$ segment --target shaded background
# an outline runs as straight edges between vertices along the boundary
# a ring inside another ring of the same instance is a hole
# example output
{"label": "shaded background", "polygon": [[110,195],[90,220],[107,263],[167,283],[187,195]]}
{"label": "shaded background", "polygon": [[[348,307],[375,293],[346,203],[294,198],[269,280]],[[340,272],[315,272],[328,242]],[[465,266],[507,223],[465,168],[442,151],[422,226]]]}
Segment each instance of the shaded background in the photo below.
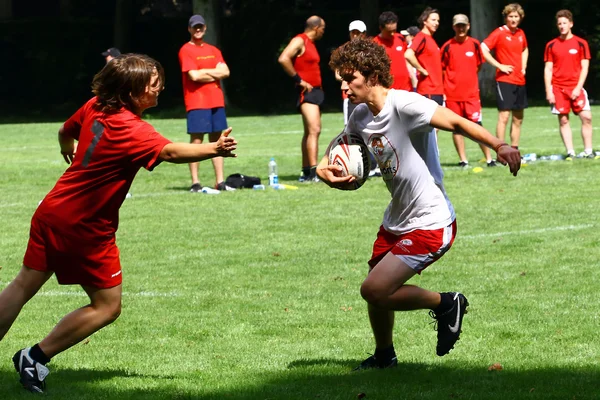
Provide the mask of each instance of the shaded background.
{"label": "shaded background", "polygon": [[[0,13],[4,8],[4,15],[0,20],[0,117],[4,120],[39,117],[65,118],[90,96],[90,83],[93,76],[105,64],[100,52],[120,42],[122,52],[145,53],[161,62],[166,70],[166,89],[161,95],[159,107],[151,113],[184,117],[180,71],[177,56],[179,48],[188,40],[187,21],[194,8],[192,0],[0,0]],[[365,0],[215,0],[218,22],[208,28],[219,32],[219,45],[232,74],[224,83],[228,99],[228,114],[265,114],[295,112],[295,94],[292,83],[276,61],[279,53],[294,35],[303,31],[305,19],[314,13],[323,17],[327,25],[325,36],[317,44],[321,57],[324,90],[326,94],[325,111],[341,111],[339,87],[327,66],[331,51],[348,39],[348,23],[365,15]],[[521,26],[527,34],[530,50],[527,88],[532,104],[545,104],[543,77],[543,52],[546,42],[557,36],[554,15],[560,8],[568,8],[574,13],[575,25],[572,32],[589,40],[592,54],[591,70],[585,86],[592,100],[600,96],[598,55],[600,39],[600,1],[546,0],[520,1],[527,14]],[[440,46],[453,35],[450,22],[455,13],[470,13],[470,1],[374,1],[368,2],[370,16],[376,10],[375,21],[366,18],[370,36],[377,34],[376,14],[390,9],[399,15],[399,30],[415,24],[419,14],[428,5],[440,9],[441,27],[434,37]],[[497,27],[503,23],[501,12],[506,2],[486,0],[497,7]],[[489,98],[484,98],[484,104],[493,105]]]}

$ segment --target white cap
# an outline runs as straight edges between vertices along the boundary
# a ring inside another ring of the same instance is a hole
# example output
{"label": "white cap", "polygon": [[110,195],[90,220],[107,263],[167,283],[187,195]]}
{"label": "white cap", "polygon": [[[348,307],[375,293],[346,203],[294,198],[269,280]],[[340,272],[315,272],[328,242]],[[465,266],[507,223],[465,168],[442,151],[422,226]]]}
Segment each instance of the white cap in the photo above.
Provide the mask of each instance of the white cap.
{"label": "white cap", "polygon": [[357,30],[364,33],[367,29],[366,25],[363,21],[359,20],[353,20],[349,25],[349,31]]}
{"label": "white cap", "polygon": [[410,33],[406,30],[401,30],[400,33],[401,35],[406,36],[410,35]]}

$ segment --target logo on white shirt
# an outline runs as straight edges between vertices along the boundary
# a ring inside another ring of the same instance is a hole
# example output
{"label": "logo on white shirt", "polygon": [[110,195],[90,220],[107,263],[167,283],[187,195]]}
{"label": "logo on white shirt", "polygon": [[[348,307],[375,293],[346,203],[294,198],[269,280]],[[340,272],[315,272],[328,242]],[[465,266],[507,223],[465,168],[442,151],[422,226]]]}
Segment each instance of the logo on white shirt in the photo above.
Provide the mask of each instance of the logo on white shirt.
{"label": "logo on white shirt", "polygon": [[369,147],[371,148],[379,166],[383,177],[387,181],[393,179],[398,170],[398,158],[393,148],[388,139],[384,136],[372,136],[369,141]]}

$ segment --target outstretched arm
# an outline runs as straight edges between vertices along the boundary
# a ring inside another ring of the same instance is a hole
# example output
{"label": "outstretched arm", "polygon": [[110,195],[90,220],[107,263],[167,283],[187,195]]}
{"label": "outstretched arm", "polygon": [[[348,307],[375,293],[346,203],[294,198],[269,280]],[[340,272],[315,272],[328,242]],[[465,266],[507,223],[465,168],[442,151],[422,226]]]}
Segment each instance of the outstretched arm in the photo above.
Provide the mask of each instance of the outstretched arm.
{"label": "outstretched arm", "polygon": [[505,165],[508,164],[512,174],[516,176],[521,164],[521,159],[520,152],[494,136],[481,126],[477,124],[459,116],[445,107],[437,107],[430,122],[433,127],[451,132],[457,132],[470,139],[487,146],[496,151],[498,161]]}
{"label": "outstretched arm", "polygon": [[223,133],[217,142],[200,144],[180,143],[171,143],[166,145],[162,150],[159,156],[159,160],[174,163],[187,163],[200,161],[215,157],[237,157],[237,155],[232,153],[237,147],[237,141],[232,137],[228,136],[232,129],[228,127]]}

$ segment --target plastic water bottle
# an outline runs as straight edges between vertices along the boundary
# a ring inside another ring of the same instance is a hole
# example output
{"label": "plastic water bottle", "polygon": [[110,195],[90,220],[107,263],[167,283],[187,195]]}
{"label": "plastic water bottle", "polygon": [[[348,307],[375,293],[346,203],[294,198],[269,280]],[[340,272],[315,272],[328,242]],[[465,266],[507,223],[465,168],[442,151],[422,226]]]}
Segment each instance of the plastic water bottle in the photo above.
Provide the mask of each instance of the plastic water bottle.
{"label": "plastic water bottle", "polygon": [[274,158],[271,158],[271,159],[268,164],[269,184],[270,186],[274,186],[279,184],[278,179],[278,168]]}
{"label": "plastic water bottle", "polygon": [[523,157],[523,161],[528,162],[533,162],[537,160],[537,156],[536,153],[528,153],[530,154],[525,154]]}

